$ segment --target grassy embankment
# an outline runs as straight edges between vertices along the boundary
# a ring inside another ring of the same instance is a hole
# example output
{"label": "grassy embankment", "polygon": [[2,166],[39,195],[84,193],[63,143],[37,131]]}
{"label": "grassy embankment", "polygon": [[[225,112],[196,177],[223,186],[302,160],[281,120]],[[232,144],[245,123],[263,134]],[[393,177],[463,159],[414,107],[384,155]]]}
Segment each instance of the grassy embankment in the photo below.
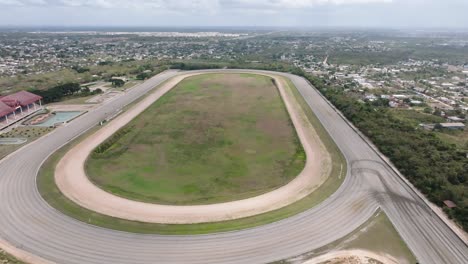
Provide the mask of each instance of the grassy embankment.
{"label": "grassy embankment", "polygon": [[291,205],[275,211],[251,217],[236,220],[202,224],[184,225],[151,224],[124,220],[111,217],[93,212],[77,205],[61,194],[54,182],[54,169],[57,163],[67,150],[97,129],[92,130],[82,136],[58,151],[49,158],[41,169],[38,179],[38,187],[41,194],[53,207],[68,215],[81,221],[103,227],[131,232],[142,233],[175,234],[198,234],[237,230],[262,225],[280,220],[294,215],[313,207],[323,201],[337,190],[344,179],[346,172],[346,163],[344,158],[336,145],[313,113],[302,98],[292,83],[288,82],[289,88],[289,92],[293,94],[324,144],[331,155],[332,159],[332,171],[330,176],[323,185],[311,194],[303,199]]}
{"label": "grassy embankment", "polygon": [[14,257],[4,251],[5,250],[0,249],[0,263],[5,264],[23,264],[24,262],[18,260]]}

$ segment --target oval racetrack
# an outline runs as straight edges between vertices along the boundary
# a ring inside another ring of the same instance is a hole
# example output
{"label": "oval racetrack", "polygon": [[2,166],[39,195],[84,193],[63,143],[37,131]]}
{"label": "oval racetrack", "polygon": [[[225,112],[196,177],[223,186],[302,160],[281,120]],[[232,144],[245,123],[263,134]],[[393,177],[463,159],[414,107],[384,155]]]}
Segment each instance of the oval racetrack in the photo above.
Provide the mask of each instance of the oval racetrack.
{"label": "oval racetrack", "polygon": [[142,222],[173,224],[186,224],[216,222],[242,218],[269,212],[286,206],[300,200],[311,193],[320,186],[322,174],[328,175],[331,158],[319,141],[311,126],[301,120],[301,115],[294,106],[295,100],[287,93],[283,83],[277,76],[267,76],[274,79],[279,93],[289,114],[293,125],[306,154],[306,164],[302,171],[290,182],[274,190],[257,196],[235,201],[214,204],[202,205],[176,206],[148,203],[130,200],[123,197],[117,196],[103,190],[90,181],[85,171],[85,162],[94,149],[146,109],[156,101],[170,91],[187,77],[193,76],[197,74],[185,74],[173,78],[148,95],[136,105],[124,112],[98,131],[83,140],[66,153],[56,166],[55,175],[55,181],[62,194],[77,204],[92,211],[118,218]]}
{"label": "oval racetrack", "polygon": [[[14,153],[0,163],[0,240],[48,261],[59,263],[262,263],[274,261],[302,254],[325,245],[348,234],[369,219],[379,206],[384,210],[400,234],[421,263],[468,263],[468,247],[442,220],[427,207],[423,200],[406,185],[318,93],[302,78],[288,74],[282,74],[292,80],[342,151],[348,162],[348,175],[340,189],[322,204],[301,214],[272,224],[245,230],[218,234],[191,236],[171,236],[134,234],[105,229],[82,223],[62,214],[51,207],[40,197],[36,185],[36,176],[42,162],[57,149],[85,131],[169,78],[181,73],[169,71],[155,77],[74,121]],[[236,70],[225,70],[232,73]]]}

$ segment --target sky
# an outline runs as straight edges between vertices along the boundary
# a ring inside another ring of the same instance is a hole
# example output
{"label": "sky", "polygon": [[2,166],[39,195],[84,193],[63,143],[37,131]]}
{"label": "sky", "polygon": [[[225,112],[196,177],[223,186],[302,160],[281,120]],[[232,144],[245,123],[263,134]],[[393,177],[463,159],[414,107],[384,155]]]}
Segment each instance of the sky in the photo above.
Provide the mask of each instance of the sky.
{"label": "sky", "polygon": [[0,26],[138,26],[161,27],[176,26],[180,27],[189,26],[231,26],[254,27],[264,26],[275,27],[338,27],[391,28],[468,28],[468,0],[171,0],[12,0],[0,0]]}

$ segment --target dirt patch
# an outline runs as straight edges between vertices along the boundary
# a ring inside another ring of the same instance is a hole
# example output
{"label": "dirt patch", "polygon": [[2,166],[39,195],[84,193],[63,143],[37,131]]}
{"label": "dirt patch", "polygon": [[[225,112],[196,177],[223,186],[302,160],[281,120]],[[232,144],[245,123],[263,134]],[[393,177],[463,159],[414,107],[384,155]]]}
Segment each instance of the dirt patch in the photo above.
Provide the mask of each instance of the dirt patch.
{"label": "dirt patch", "polygon": [[380,255],[369,251],[361,250],[345,250],[341,251],[336,251],[325,254],[305,262],[302,264],[398,264],[398,261],[392,257],[387,255]]}

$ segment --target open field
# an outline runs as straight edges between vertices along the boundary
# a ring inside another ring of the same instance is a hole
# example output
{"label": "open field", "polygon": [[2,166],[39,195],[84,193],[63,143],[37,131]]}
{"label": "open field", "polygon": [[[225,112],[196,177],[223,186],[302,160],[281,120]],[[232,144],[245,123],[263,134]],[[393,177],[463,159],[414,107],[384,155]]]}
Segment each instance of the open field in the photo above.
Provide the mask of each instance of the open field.
{"label": "open field", "polygon": [[171,204],[197,204],[223,202],[245,198],[261,194],[285,184],[298,175],[304,167],[305,155],[277,90],[270,78],[257,75],[211,74],[191,77],[183,81],[100,146],[94,152],[87,162],[88,175],[93,182],[102,188],[114,194],[132,199],[148,202]]}
{"label": "open field", "polygon": [[[72,147],[97,130],[95,129],[82,136],[50,157],[41,169],[38,181],[38,187],[41,194],[53,207],[79,220],[103,227],[133,232],[144,233],[177,234],[196,234],[217,232],[241,229],[260,225],[280,220],[291,216],[308,209],[320,203],[336,191],[343,181],[346,173],[346,164],[343,157],[335,144],[310,109],[306,108],[306,112],[307,118],[315,128],[322,141],[331,155],[333,164],[330,177],[316,190],[311,194],[303,199],[291,205],[275,211],[251,217],[236,220],[204,224],[180,225],[150,224],[124,220],[111,217],[90,211],[77,205],[61,194],[54,182],[54,170],[56,165],[62,156]],[[298,97],[301,106],[307,105],[300,96],[294,86],[289,83],[288,91]]]}

